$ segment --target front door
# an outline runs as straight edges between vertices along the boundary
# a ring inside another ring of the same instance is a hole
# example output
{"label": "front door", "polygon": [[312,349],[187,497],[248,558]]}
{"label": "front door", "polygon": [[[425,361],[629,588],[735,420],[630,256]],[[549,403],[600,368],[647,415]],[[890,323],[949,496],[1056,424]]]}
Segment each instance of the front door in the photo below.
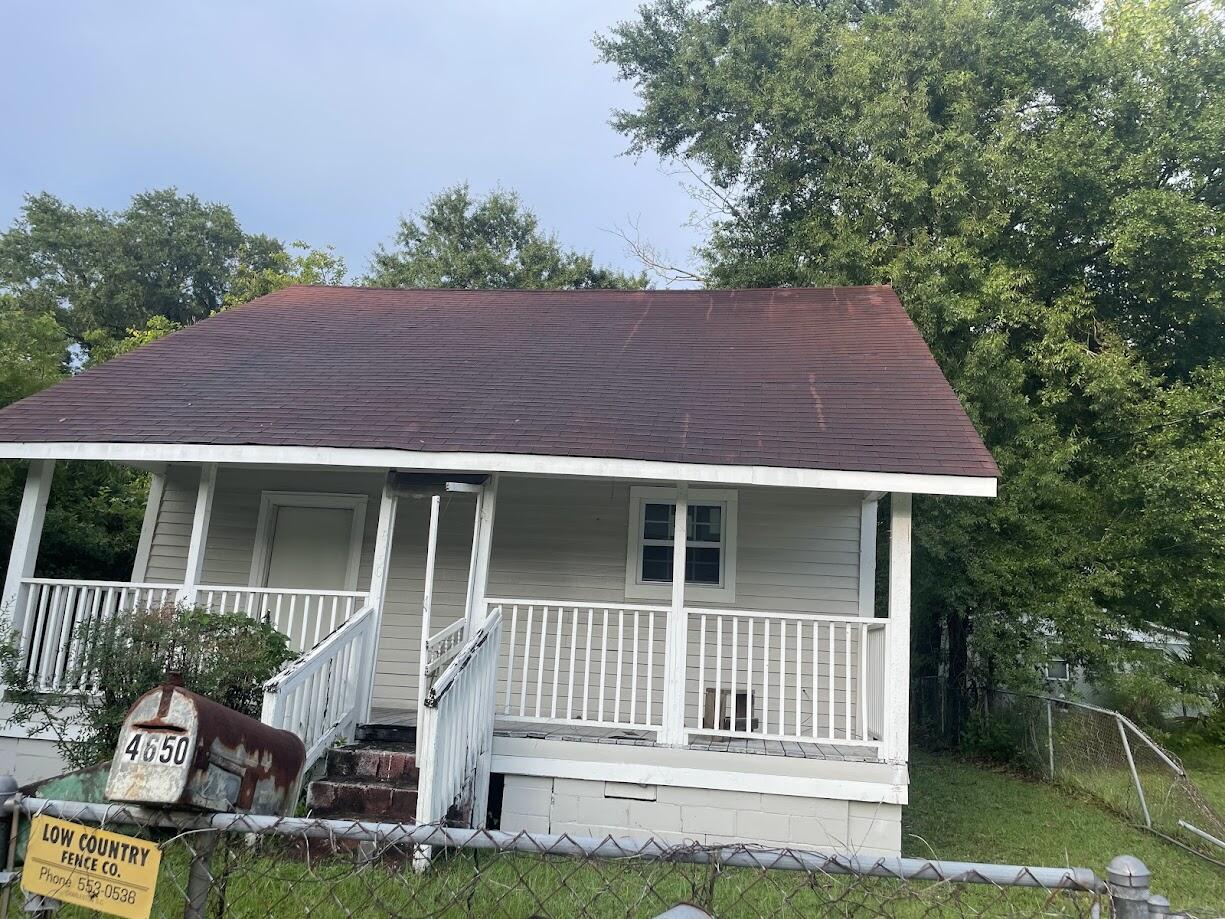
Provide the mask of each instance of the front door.
{"label": "front door", "polygon": [[256,566],[252,573],[252,586],[298,590],[328,591],[355,590],[364,528],[366,498],[362,495],[346,495],[264,492],[258,528]]}

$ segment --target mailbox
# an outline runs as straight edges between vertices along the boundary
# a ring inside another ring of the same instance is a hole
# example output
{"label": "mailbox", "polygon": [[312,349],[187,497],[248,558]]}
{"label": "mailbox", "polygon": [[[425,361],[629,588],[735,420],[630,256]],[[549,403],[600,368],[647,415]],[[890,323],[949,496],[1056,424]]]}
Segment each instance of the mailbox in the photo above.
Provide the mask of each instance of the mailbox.
{"label": "mailbox", "polygon": [[293,733],[271,727],[191,691],[173,679],[139,697],[125,718],[106,786],[106,798],[116,802],[198,808],[211,811],[268,814],[289,814],[297,802],[305,759],[304,743]]}

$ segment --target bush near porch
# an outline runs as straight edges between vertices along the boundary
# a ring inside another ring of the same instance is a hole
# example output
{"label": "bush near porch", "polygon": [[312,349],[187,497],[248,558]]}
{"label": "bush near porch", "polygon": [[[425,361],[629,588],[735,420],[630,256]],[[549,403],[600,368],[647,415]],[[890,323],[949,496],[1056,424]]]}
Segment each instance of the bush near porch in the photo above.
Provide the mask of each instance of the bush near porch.
{"label": "bush near porch", "polygon": [[87,624],[85,634],[73,645],[84,650],[69,663],[69,685],[91,685],[95,691],[85,697],[71,698],[37,691],[21,661],[20,636],[10,633],[0,650],[0,668],[12,711],[7,723],[23,725],[29,731],[49,730],[57,739],[57,751],[72,768],[84,768],[112,757],[125,714],[140,695],[164,681],[168,673],[179,673],[185,687],[258,719],[262,703],[263,683],[297,655],[287,647],[287,637],[271,625],[239,613],[217,613],[198,607],[169,605],[129,611]]}

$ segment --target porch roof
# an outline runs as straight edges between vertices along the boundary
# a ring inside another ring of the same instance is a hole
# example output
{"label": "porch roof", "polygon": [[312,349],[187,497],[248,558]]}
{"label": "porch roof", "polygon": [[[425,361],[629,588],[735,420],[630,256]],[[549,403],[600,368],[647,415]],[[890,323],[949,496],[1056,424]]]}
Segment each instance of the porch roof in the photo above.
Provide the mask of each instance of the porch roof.
{"label": "porch roof", "polygon": [[0,410],[0,456],[34,455],[21,444],[177,444],[378,449],[435,454],[500,454],[963,477],[997,478],[996,465],[891,288],[664,291],[497,291],[405,290],[303,286],[288,288],[222,313]]}

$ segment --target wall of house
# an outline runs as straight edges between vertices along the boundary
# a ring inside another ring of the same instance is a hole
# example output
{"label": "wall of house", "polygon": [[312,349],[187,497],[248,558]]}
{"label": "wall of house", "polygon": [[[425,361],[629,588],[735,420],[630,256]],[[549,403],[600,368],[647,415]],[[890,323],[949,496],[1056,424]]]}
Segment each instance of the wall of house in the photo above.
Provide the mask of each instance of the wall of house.
{"label": "wall of house", "polygon": [[[487,595],[494,597],[624,603],[631,486],[625,483],[504,476],[499,489]],[[858,613],[859,541],[859,495],[852,493],[746,488],[739,490],[736,596],[729,604],[736,608],[853,615]],[[309,471],[222,467],[219,471],[204,566],[204,581],[211,584],[248,585],[262,490],[366,494],[368,501],[358,589],[368,588],[383,475],[377,472]],[[376,678],[375,706],[405,708],[415,700],[429,500],[404,498],[399,502]],[[169,468],[151,539],[146,580],[158,582],[182,581],[199,473],[196,467]],[[470,495],[457,494],[443,498],[433,608],[434,630],[462,616],[470,557],[474,502]],[[654,633],[657,669],[663,665],[663,629]]]}

